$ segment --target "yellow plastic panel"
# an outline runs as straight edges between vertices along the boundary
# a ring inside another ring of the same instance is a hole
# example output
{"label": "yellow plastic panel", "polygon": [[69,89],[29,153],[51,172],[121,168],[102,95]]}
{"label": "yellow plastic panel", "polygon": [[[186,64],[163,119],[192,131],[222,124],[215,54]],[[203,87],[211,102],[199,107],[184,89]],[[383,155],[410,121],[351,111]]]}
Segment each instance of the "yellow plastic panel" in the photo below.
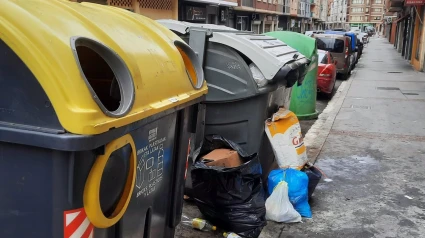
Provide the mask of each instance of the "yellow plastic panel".
{"label": "yellow plastic panel", "polygon": [[[62,125],[67,131],[77,134],[99,134],[105,132],[114,127],[120,127],[190,101],[207,93],[206,82],[201,89],[197,90],[193,87],[187,75],[183,60],[173,41],[183,41],[170,31],[152,20],[119,8],[86,3],[81,4],[60,0],[7,0],[1,2],[0,13],[0,37],[26,64],[40,83],[50,100]],[[135,100],[132,108],[128,114],[119,118],[113,118],[105,115],[93,99],[77,65],[70,43],[70,38],[79,36],[93,39],[109,47],[121,57],[128,67],[133,78],[135,91]]]}

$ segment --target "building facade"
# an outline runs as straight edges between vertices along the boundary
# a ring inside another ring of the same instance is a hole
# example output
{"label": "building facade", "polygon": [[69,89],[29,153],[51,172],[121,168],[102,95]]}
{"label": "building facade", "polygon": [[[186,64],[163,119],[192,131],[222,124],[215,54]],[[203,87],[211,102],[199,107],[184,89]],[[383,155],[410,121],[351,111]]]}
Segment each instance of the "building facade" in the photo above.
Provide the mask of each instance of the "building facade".
{"label": "building facade", "polygon": [[421,0],[390,0],[389,4],[386,4],[386,7],[385,22],[383,22],[384,28],[384,34],[388,39],[389,43],[393,44],[395,49],[399,52],[404,59],[408,60],[415,70],[423,71],[425,66],[425,28],[424,24],[425,8],[425,1]]}
{"label": "building facade", "polygon": [[329,2],[330,4],[330,12],[327,24],[328,24],[329,28],[344,28],[344,29],[348,28],[347,24],[347,0],[334,0]]}
{"label": "building facade", "polygon": [[195,23],[214,24],[223,25],[245,31],[252,31],[259,34],[271,31],[286,30],[302,33],[311,30],[323,30],[335,27],[342,27],[345,22],[346,6],[344,9],[344,4],[347,0],[69,0],[77,2],[89,2],[113,6],[123,8],[154,19],[173,19]]}
{"label": "building facade", "polygon": [[178,6],[179,12],[178,16],[178,20],[194,23],[213,24],[220,25],[224,25],[229,27],[236,28],[238,23],[233,11],[232,8],[238,6],[237,0],[180,0]]}
{"label": "building facade", "polygon": [[178,0],[69,0],[75,2],[88,2],[100,4],[105,5],[109,5],[126,9],[133,12],[146,16],[153,19],[177,19],[178,15]]}
{"label": "building facade", "polygon": [[358,27],[363,30],[368,26],[374,27],[379,31],[382,22],[384,17],[384,0],[347,0],[350,1],[347,8],[348,9],[347,14],[348,21],[351,27]]}

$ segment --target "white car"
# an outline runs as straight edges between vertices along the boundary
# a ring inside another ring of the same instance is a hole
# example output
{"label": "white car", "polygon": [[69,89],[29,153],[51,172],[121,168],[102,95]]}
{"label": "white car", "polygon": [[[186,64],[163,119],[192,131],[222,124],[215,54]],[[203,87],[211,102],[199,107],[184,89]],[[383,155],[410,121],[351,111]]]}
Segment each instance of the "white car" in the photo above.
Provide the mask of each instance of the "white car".
{"label": "white car", "polygon": [[361,32],[357,34],[357,38],[362,42],[363,42],[363,37],[366,36],[367,38],[367,43],[369,43],[369,40],[368,33],[364,32]]}

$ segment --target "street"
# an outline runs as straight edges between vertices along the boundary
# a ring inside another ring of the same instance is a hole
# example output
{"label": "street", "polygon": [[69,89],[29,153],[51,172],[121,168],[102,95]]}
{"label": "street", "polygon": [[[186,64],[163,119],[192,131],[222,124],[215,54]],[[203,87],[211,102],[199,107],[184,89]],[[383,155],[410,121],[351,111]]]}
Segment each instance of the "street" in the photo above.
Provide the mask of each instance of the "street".
{"label": "street", "polygon": [[[323,112],[317,121],[302,122],[309,157],[327,176],[327,182],[322,179],[317,188],[310,203],[313,214],[313,219],[303,219],[303,223],[291,224],[281,224],[269,221],[260,236],[264,238],[287,237],[343,237],[347,238],[388,237],[425,237],[425,92],[425,75],[414,70],[393,48],[386,39],[374,37],[365,48],[364,53],[351,77],[340,85],[334,98],[329,102],[320,98],[316,109]],[[221,233],[202,232],[186,227],[179,226],[175,237],[189,238],[196,237],[222,237]],[[194,204],[186,202],[183,213],[191,217],[202,216]]]}

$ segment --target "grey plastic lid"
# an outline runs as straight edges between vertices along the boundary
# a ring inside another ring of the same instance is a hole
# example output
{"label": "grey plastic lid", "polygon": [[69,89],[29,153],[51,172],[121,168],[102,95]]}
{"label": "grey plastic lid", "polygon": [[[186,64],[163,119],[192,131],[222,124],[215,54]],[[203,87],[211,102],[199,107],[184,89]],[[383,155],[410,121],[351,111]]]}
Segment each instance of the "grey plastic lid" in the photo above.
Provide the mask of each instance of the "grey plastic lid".
{"label": "grey plastic lid", "polygon": [[250,59],[260,70],[267,80],[272,80],[274,77],[284,65],[300,60],[305,59],[305,56],[276,38],[259,34],[255,34],[252,32],[244,32],[231,28],[225,26],[208,24],[201,24],[191,23],[173,20],[156,20],[161,24],[171,30],[181,34],[189,34],[191,28],[204,29],[208,29],[210,32],[210,36],[209,41],[226,45],[240,52]]}

